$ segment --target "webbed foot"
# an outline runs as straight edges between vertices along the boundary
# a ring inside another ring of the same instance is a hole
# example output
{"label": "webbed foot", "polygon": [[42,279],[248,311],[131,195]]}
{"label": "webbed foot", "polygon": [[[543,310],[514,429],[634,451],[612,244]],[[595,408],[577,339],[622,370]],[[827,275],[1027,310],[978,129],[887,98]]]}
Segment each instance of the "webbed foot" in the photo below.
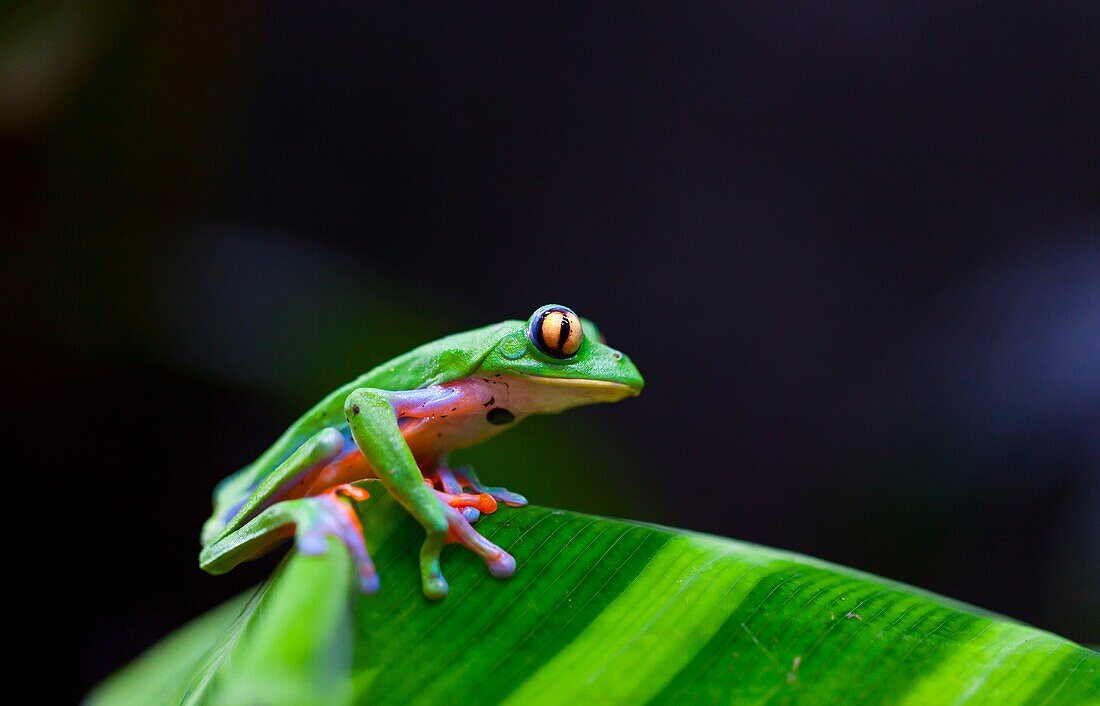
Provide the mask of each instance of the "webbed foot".
{"label": "webbed foot", "polygon": [[514,573],[516,566],[515,560],[510,554],[488,540],[475,530],[459,510],[441,499],[447,521],[447,530],[440,532],[430,533],[426,539],[421,551],[421,567],[423,592],[428,599],[437,600],[446,596],[449,588],[440,566],[440,556],[443,546],[448,543],[458,543],[472,551],[483,559],[491,575],[497,578],[507,578]]}
{"label": "webbed foot", "polygon": [[492,496],[486,493],[473,494],[435,489],[430,479],[424,479],[438,498],[451,507],[458,509],[468,522],[473,522],[483,514],[493,514],[497,509],[497,502]]}
{"label": "webbed foot", "polygon": [[512,507],[522,507],[528,504],[527,499],[522,495],[513,492],[503,487],[485,486],[478,477],[471,466],[462,466],[454,470],[455,477],[462,486],[467,487],[478,493],[486,493],[498,501]]}
{"label": "webbed foot", "polygon": [[[468,488],[479,495],[487,496],[512,507],[522,507],[528,503],[525,497],[501,487],[484,486],[472,468],[468,466],[463,466],[453,470],[441,464],[426,478],[433,487],[437,484],[442,492],[452,496],[465,496],[464,489]],[[457,507],[469,523],[474,524],[482,514],[491,514],[496,508],[495,502],[490,510],[484,510],[480,504],[466,503],[457,504],[451,503],[453,507]]]}

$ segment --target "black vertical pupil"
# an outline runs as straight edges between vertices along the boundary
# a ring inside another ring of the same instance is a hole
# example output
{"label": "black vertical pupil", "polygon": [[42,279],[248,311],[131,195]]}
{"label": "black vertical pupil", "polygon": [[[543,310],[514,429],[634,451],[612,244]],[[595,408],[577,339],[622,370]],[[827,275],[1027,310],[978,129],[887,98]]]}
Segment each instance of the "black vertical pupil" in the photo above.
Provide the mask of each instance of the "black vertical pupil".
{"label": "black vertical pupil", "polygon": [[564,346],[568,338],[570,330],[569,316],[563,312],[562,313],[557,349],[559,353],[563,351]]}
{"label": "black vertical pupil", "polygon": [[[538,320],[538,324],[534,333],[539,347],[544,352],[558,358],[564,358],[568,357],[563,350],[571,330],[570,313],[559,309],[553,309],[543,313]],[[546,317],[554,313],[562,314],[556,345],[551,346],[542,332]]]}

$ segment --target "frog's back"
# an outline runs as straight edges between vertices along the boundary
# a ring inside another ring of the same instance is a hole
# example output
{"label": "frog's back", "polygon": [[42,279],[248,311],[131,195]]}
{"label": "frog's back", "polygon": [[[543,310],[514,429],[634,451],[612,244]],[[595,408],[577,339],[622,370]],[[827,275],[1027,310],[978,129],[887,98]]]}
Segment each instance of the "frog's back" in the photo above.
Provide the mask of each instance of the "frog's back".
{"label": "frog's back", "polygon": [[206,545],[224,531],[230,524],[239,525],[244,518],[235,518],[236,512],[250,496],[256,487],[302,444],[325,428],[334,427],[350,438],[343,410],[344,401],[350,393],[359,388],[371,388],[396,391],[422,388],[460,378],[472,374],[500,339],[523,322],[507,321],[445,337],[419,347],[381,364],[330,393],[288,427],[279,439],[253,462],[223,480],[216,486],[213,499],[214,511],[203,527],[202,542]]}

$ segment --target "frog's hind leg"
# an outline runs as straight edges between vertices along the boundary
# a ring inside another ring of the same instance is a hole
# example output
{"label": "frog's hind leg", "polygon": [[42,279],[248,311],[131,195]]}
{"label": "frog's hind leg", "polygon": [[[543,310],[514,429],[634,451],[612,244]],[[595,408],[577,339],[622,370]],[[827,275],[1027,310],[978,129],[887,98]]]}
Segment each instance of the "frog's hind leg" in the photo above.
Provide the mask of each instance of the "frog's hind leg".
{"label": "frog's hind leg", "polygon": [[265,508],[281,500],[301,497],[309,487],[313,475],[343,453],[345,445],[344,435],[334,427],[326,427],[308,439],[245,494],[240,502],[211,517],[203,527],[202,542],[206,545],[239,528]]}
{"label": "frog's hind leg", "polygon": [[[378,574],[365,545],[363,530],[357,514],[351,505],[351,501],[361,501],[370,497],[367,491],[351,484],[345,484],[336,487],[319,496],[307,500],[315,498],[327,504],[328,514],[322,513],[322,518],[296,533],[296,546],[301,553],[309,555],[323,554],[327,548],[327,536],[335,536],[347,547],[355,565],[360,589],[365,593],[375,593],[380,585]],[[347,501],[342,500],[337,496],[345,497]]]}
{"label": "frog's hind leg", "polygon": [[286,538],[294,535],[296,548],[304,555],[317,555],[327,550],[329,536],[339,539],[348,550],[355,565],[360,590],[371,594],[379,589],[378,574],[366,548],[362,528],[357,515],[349,502],[365,500],[369,496],[366,490],[352,485],[340,485],[319,495],[276,503],[265,510],[241,528],[231,533],[203,550],[200,556],[200,566],[212,575],[225,573],[240,563],[261,555]]}

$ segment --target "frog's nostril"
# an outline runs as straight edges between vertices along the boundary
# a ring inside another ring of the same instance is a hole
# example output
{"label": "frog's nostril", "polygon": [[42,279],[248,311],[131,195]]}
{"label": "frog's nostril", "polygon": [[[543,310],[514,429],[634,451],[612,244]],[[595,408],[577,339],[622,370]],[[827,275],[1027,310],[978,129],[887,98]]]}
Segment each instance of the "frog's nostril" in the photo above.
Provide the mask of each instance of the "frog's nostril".
{"label": "frog's nostril", "polygon": [[620,352],[616,352],[614,353],[613,354],[613,358],[617,361],[622,359],[622,355]]}

